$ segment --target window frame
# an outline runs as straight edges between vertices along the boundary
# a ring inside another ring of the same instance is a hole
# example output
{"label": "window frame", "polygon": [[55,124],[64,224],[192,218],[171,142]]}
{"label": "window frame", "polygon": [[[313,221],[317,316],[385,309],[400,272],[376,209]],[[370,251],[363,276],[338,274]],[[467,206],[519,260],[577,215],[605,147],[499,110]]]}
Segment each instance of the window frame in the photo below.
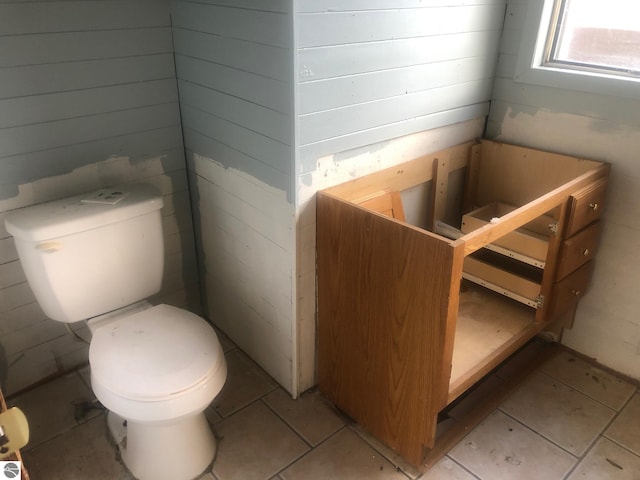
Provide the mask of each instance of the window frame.
{"label": "window frame", "polygon": [[545,86],[627,98],[640,99],[640,78],[596,71],[580,70],[573,68],[563,68],[559,65],[545,65],[547,40],[551,27],[551,20],[554,13],[556,0],[527,0],[527,10],[520,48],[518,53],[514,78],[515,82]]}

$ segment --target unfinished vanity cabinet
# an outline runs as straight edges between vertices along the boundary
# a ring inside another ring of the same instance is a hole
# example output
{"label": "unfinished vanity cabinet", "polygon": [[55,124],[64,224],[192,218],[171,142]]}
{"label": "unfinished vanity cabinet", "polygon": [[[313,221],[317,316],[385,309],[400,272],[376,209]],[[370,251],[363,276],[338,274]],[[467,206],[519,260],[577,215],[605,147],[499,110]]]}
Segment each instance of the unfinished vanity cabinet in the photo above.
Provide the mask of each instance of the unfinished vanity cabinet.
{"label": "unfinished vanity cabinet", "polygon": [[[603,163],[483,140],[456,146],[319,192],[317,198],[318,349],[318,383],[321,392],[339,408],[418,468],[435,443],[438,414],[531,338],[557,320],[570,318],[589,283],[598,239],[609,167]],[[426,230],[403,220],[408,207],[399,200],[401,193],[422,185],[431,185],[430,218],[426,221],[435,231]],[[447,188],[450,177],[463,174],[466,179],[459,192]],[[445,212],[462,212],[455,222],[445,217]]]}

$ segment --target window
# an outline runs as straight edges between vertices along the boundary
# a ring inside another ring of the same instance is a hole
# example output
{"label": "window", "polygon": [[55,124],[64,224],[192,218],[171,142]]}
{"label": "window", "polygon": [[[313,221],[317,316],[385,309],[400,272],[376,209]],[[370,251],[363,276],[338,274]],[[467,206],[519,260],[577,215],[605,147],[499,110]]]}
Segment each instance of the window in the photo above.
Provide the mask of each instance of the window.
{"label": "window", "polygon": [[530,0],[524,27],[522,43],[516,69],[515,81],[625,97],[640,98],[640,0]]}
{"label": "window", "polygon": [[545,64],[577,69],[590,70],[622,75],[640,76],[640,2],[636,0],[557,0],[547,40]]}

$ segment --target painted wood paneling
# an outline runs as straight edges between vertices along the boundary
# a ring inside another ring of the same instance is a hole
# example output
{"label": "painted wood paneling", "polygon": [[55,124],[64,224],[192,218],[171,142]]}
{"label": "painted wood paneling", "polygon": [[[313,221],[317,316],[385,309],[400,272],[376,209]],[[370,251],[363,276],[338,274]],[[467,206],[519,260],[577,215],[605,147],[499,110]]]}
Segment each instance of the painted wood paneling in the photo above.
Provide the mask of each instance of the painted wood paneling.
{"label": "painted wood paneling", "polygon": [[179,79],[192,82],[223,93],[249,101],[281,113],[288,113],[291,103],[290,97],[291,92],[286,82],[270,79],[263,76],[241,71],[218,64],[189,57],[178,55],[176,59],[177,74]]}
{"label": "painted wood paneling", "polygon": [[490,98],[505,10],[505,1],[458,2],[454,1],[432,2],[427,5],[414,1],[386,2],[362,2],[354,0],[346,2],[301,2],[298,18],[298,94],[299,136],[302,153],[298,175],[310,172],[317,156],[336,153],[336,148],[347,150],[417,132],[425,125],[436,127],[447,125],[437,121],[462,121],[471,120],[463,113],[476,114],[485,109]]}
{"label": "painted wood paneling", "polygon": [[0,35],[16,35],[95,30],[128,29],[133,28],[137,29],[170,25],[169,11],[165,8],[155,8],[156,1],[150,0],[141,0],[131,1],[121,0],[99,1],[63,1],[44,3],[14,3],[0,4],[0,18],[11,19],[0,24]]}
{"label": "painted wood paneling", "polygon": [[173,55],[169,53],[163,54],[72,62],[37,65],[0,69],[0,98],[7,98],[95,88],[175,78]]}
{"label": "painted wood paneling", "polygon": [[292,258],[293,242],[292,223],[294,207],[288,201],[284,191],[257,180],[244,172],[223,166],[205,157],[195,154],[189,156],[193,190],[197,195],[194,201],[199,247],[203,253],[202,278],[206,297],[207,315],[246,352],[290,392],[295,393],[292,325],[292,287],[293,269]]}
{"label": "painted wood paneling", "polygon": [[[300,0],[298,8],[300,13],[322,13],[346,11],[389,10],[392,9],[409,9],[425,7],[425,0],[351,0],[346,2],[343,0]],[[446,6],[444,7],[466,5],[504,4],[504,0],[430,0],[428,6],[435,7]]]}
{"label": "painted wood paneling", "polygon": [[488,136],[499,140],[562,153],[612,162],[606,211],[603,220],[603,231],[591,287],[579,305],[573,328],[563,332],[562,343],[623,374],[639,379],[640,325],[637,314],[638,304],[636,286],[640,280],[640,261],[636,252],[640,239],[640,202],[637,193],[640,188],[640,171],[637,160],[637,146],[640,141],[639,101],[634,99],[555,88],[514,81],[517,58],[527,17],[528,2],[523,0],[509,0],[505,26],[487,130]]}
{"label": "painted wood paneling", "polygon": [[240,40],[287,49],[291,40],[290,30],[287,15],[279,12],[272,12],[238,8],[234,6],[222,6],[183,1],[173,9],[172,20],[174,26],[182,29],[193,30]]}
{"label": "painted wood paneling", "polygon": [[178,56],[183,55],[187,57],[195,58],[238,70],[285,82],[290,81],[290,60],[285,49],[262,44],[195,31],[174,27],[173,32],[175,51]]}
{"label": "painted wood paneling", "polygon": [[200,273],[205,296],[206,314],[213,322],[290,392],[295,393],[292,283],[293,273],[293,152],[294,104],[291,2],[280,0],[218,0],[192,1],[180,0],[172,3],[172,19],[184,140],[190,172],[198,250],[203,253]]}
{"label": "painted wood paneling", "polygon": [[175,78],[127,84],[61,92],[14,98],[0,99],[0,129],[83,117],[110,112],[116,112],[130,110],[162,104],[169,104],[178,105]]}
{"label": "painted wood paneling", "polygon": [[224,118],[229,122],[284,144],[291,145],[292,132],[289,123],[291,117],[262,106],[248,100],[225,94],[213,89],[209,89],[200,85],[184,81],[179,81],[180,103],[187,106],[207,112],[215,113],[217,117]]}
{"label": "painted wood paneling", "polygon": [[[39,2],[0,2],[0,215],[0,223],[10,210],[110,185],[139,181],[154,184],[167,200],[163,215],[164,236],[172,240],[173,250],[167,253],[167,274],[159,298],[175,299],[178,305],[200,310],[196,265],[186,174],[173,55],[169,3],[146,0],[103,0],[65,1],[52,0]],[[8,378],[0,380],[5,393],[15,392],[47,377],[87,363],[88,347],[73,338],[61,324],[45,318],[27,283],[11,238],[2,224],[0,232],[0,343],[3,348],[0,362],[9,366]]]}
{"label": "painted wood paneling", "polygon": [[445,61],[382,70],[301,83],[299,87],[300,96],[299,111],[301,115],[339,107],[406,95],[424,91],[426,86],[432,88],[445,87],[453,84],[493,78],[494,71],[493,56],[477,56]]}
{"label": "painted wood paneling", "polygon": [[300,116],[300,140],[302,144],[311,144],[336,137],[386,125],[421,116],[426,112],[439,112],[451,110],[479,103],[490,95],[493,84],[493,79],[486,79],[474,82],[461,83],[397,97],[391,97],[371,102],[357,104],[321,112],[304,115]]}
{"label": "painted wood paneling", "polygon": [[496,59],[500,36],[500,30],[495,31],[459,33],[442,36],[430,36],[377,43],[373,42],[299,50],[299,78],[301,82],[326,78],[330,78],[388,69],[431,63],[476,56],[490,56]]}
{"label": "painted wood paneling", "polygon": [[298,48],[307,48],[320,46],[403,39],[459,33],[492,30],[499,30],[502,26],[505,5],[499,4],[461,6],[455,7],[451,6],[390,10],[372,10],[356,12],[333,12],[323,15],[299,15]]}
{"label": "painted wood paneling", "polygon": [[162,54],[173,51],[169,26],[143,29],[69,32],[46,34],[35,34],[3,37],[0,47],[0,67],[26,66],[88,60]]}
{"label": "painted wood paneling", "polygon": [[208,113],[185,105],[181,109],[184,126],[200,133],[210,138],[219,138],[228,146],[252,158],[257,162],[263,163],[285,174],[290,170],[290,164],[287,160],[289,156],[290,146],[273,140],[268,137],[237,125],[217,116]]}
{"label": "painted wood paneling", "polygon": [[123,111],[101,113],[93,115],[90,119],[83,117],[64,119],[42,123],[36,123],[0,130],[0,158],[55,148],[76,143],[87,142],[127,134],[133,131],[140,131],[164,128],[172,125],[179,127],[177,103],[167,103]]}

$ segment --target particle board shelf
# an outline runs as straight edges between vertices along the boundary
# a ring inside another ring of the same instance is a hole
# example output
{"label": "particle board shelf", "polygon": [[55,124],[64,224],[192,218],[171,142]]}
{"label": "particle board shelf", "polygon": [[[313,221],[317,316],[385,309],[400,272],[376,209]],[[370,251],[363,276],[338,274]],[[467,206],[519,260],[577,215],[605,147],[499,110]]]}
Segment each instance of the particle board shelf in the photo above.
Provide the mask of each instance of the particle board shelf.
{"label": "particle board shelf", "polygon": [[[420,469],[435,450],[438,414],[542,330],[557,321],[568,319],[588,286],[597,233],[580,234],[601,216],[609,165],[603,163],[484,140],[452,147],[317,193],[318,356],[318,385],[322,394],[371,433]],[[398,198],[402,191],[432,182],[428,225],[441,226],[444,214],[455,209],[444,203],[454,198],[459,205],[461,234],[451,239],[403,221]],[[466,177],[464,192],[447,192],[447,177],[463,171]],[[579,255],[587,249],[590,255]]]}

